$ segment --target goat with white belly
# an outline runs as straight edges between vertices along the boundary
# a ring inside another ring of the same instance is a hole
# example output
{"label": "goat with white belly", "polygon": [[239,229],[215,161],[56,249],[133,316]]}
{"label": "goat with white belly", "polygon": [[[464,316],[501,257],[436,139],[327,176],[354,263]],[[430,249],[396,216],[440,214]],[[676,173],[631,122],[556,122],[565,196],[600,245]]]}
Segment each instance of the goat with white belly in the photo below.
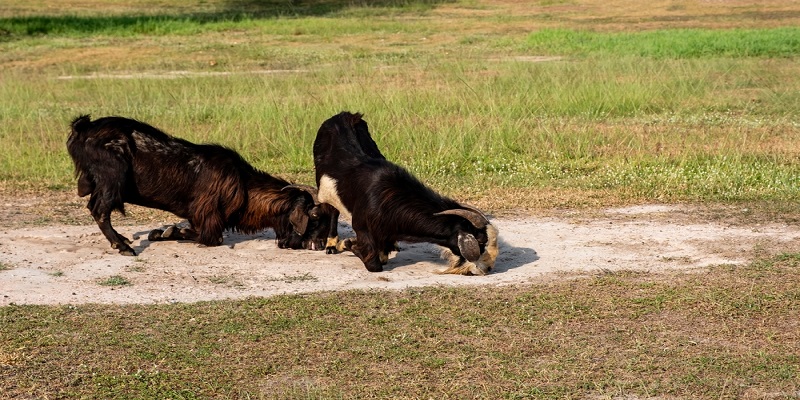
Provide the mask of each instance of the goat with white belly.
{"label": "goat with white belly", "polygon": [[443,196],[430,189],[403,168],[386,160],[378,149],[361,114],[342,112],[325,121],[318,131],[313,148],[319,202],[333,205],[352,225],[357,237],[339,242],[334,218],[326,247],[329,253],[348,249],[358,256],[369,271],[380,272],[388,261],[389,252],[396,250],[396,241],[433,243],[446,248],[444,254],[449,260],[449,266],[443,273],[470,275],[484,275],[493,268],[498,253],[497,230],[479,210]]}

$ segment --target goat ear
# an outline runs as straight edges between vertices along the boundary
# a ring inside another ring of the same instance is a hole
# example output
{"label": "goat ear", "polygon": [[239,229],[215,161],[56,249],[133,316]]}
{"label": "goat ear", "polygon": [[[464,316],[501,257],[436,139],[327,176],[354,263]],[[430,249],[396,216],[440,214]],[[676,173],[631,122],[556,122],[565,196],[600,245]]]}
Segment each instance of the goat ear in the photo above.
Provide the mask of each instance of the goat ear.
{"label": "goat ear", "polygon": [[307,226],[308,222],[308,216],[303,206],[297,205],[292,211],[290,215],[290,222],[293,227],[294,232],[301,236],[303,236],[306,231]]}
{"label": "goat ear", "polygon": [[293,189],[291,188],[302,190],[310,194],[312,197],[315,203],[319,203],[318,200],[318,189],[315,187],[309,185],[291,184],[293,185],[288,185],[282,188],[282,190]]}
{"label": "goat ear", "polygon": [[459,232],[458,239],[458,245],[461,255],[466,259],[471,262],[477,261],[480,257],[480,247],[478,242],[476,238],[471,234]]}

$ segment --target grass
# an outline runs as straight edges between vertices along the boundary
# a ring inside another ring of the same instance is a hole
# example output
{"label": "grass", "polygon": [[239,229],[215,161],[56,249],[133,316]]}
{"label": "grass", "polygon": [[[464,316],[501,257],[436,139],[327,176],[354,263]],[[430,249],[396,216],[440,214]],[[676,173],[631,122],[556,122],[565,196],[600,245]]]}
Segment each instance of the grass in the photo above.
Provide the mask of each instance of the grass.
{"label": "grass", "polygon": [[602,33],[564,29],[546,29],[535,32],[529,35],[524,45],[525,49],[538,54],[571,55],[584,56],[588,55],[617,56],[638,56],[657,59],[682,59],[720,57],[740,58],[745,57],[756,57],[771,58],[794,57],[800,52],[800,29],[792,26],[772,29],[741,29],[719,30],[695,29],[660,30],[640,32],[622,32]]}
{"label": "grass", "polygon": [[[0,11],[0,192],[9,196],[25,191],[56,193],[29,223],[44,223],[76,213],[85,216],[84,201],[74,201],[74,178],[64,144],[70,120],[80,114],[130,116],[196,142],[218,142],[235,148],[257,167],[302,183],[314,181],[310,145],[321,121],[342,110],[363,111],[382,152],[436,188],[487,210],[526,210],[652,202],[746,203],[755,215],[794,224],[800,192],[799,135],[800,77],[796,1],[733,2],[554,0],[511,2],[488,0],[435,1],[267,2],[209,0],[190,5],[169,0],[124,0],[68,2],[56,9],[41,1],[7,0]],[[152,305],[0,306],[0,389],[9,397],[70,398],[794,398],[799,391],[798,254],[790,253],[742,267],[721,266],[689,274],[608,273],[502,288],[429,288],[400,291],[356,291],[189,304]],[[131,284],[119,275],[98,284]],[[229,277],[217,276],[214,283],[236,286]],[[300,275],[275,278],[292,282],[310,279]]]}
{"label": "grass", "polygon": [[99,281],[98,284],[104,286],[128,286],[132,284],[128,279],[122,276],[118,275],[114,275],[104,280]]}
{"label": "grass", "polygon": [[[211,1],[194,10],[164,0],[156,7],[119,2],[102,13],[78,7],[71,13],[54,13],[20,1],[0,18],[3,36],[0,46],[0,119],[3,123],[0,179],[5,190],[71,190],[74,183],[64,145],[69,120],[82,113],[123,115],[141,119],[176,135],[198,142],[219,142],[235,148],[257,167],[302,183],[314,181],[310,144],[321,121],[342,110],[363,111],[383,152],[439,190],[493,210],[579,205],[592,197],[601,204],[651,201],[796,202],[799,196],[796,137],[800,104],[797,28],[785,23],[797,12],[786,2],[770,1],[755,9],[695,9],[695,5],[641,10],[631,3],[614,4],[620,12],[639,16],[628,20],[626,29],[613,28],[618,18],[600,13],[595,23],[582,23],[560,2],[538,2],[530,10],[506,3],[429,2],[297,3],[297,13],[284,13],[288,3],[236,4]],[[598,4],[587,0],[568,4],[586,13]],[[713,26],[696,26],[685,21],[700,17],[713,19]],[[522,193],[531,200],[504,202],[505,193]],[[567,204],[542,199],[533,193],[554,193]],[[558,56],[547,62],[525,62],[530,55]],[[655,27],[630,30],[637,22]]]}
{"label": "grass", "polygon": [[720,266],[701,273],[676,273],[666,278],[646,273],[614,272],[538,284],[498,288],[429,288],[400,291],[360,291],[189,304],[146,306],[8,306],[0,309],[0,368],[11,373],[0,374],[0,384],[12,397],[173,398],[422,398],[446,396],[460,398],[582,398],[589,397],[760,398],[768,396],[792,398],[800,386],[798,320],[800,255],[791,252],[743,266]]}
{"label": "grass", "polygon": [[[190,140],[220,142],[240,150],[255,166],[310,183],[313,169],[310,145],[319,122],[343,109],[365,112],[377,141],[386,154],[441,190],[468,186],[486,192],[491,187],[551,187],[580,190],[609,189],[635,199],[658,198],[665,201],[773,199],[791,201],[797,198],[797,177],[794,110],[797,99],[794,89],[777,78],[755,83],[736,82],[735,76],[748,75],[783,62],[740,61],[670,62],[627,59],[576,65],[561,64],[480,63],[464,71],[452,72],[460,66],[449,63],[416,70],[419,81],[441,84],[419,87],[397,72],[355,67],[355,77],[345,79],[327,71],[264,76],[191,77],[174,80],[139,79],[46,80],[33,83],[17,78],[2,88],[3,98],[15,100],[5,108],[7,136],[1,140],[12,150],[0,159],[3,179],[11,184],[58,188],[72,187],[71,164],[63,148],[67,122],[79,113],[90,112],[97,116],[119,114],[139,118]],[[498,76],[488,79],[477,79],[491,66]],[[721,95],[743,91],[752,95],[745,99]],[[80,99],[92,98],[92,107],[80,106]],[[511,77],[531,77],[521,83]],[[377,96],[371,88],[384,87]],[[413,137],[413,146],[405,145]]]}
{"label": "grass", "polygon": [[309,273],[306,273],[301,275],[285,275],[281,277],[278,277],[267,279],[267,281],[280,282],[291,283],[312,281],[316,282],[318,279],[314,276]]}

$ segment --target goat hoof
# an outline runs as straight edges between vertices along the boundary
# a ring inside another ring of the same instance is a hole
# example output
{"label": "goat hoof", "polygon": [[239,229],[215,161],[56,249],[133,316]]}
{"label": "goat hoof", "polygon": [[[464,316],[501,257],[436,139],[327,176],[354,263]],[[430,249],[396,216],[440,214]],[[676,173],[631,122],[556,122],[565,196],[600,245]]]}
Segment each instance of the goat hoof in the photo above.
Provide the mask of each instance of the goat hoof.
{"label": "goat hoof", "polygon": [[136,256],[136,254],[134,250],[130,248],[125,248],[127,249],[122,249],[118,252],[122,255],[127,256]]}
{"label": "goat hoof", "polygon": [[349,238],[341,242],[337,246],[337,250],[342,251],[346,250],[348,251],[352,251],[352,248],[354,244],[354,240],[353,240]]}
{"label": "goat hoof", "polygon": [[173,225],[174,226],[170,226],[165,230],[163,231],[162,236],[161,234],[162,239],[169,239],[173,237],[175,233],[175,226]]}
{"label": "goat hoof", "polygon": [[375,266],[366,266],[367,270],[370,272],[382,272],[383,270],[383,269],[382,265],[379,265]]}
{"label": "goat hoof", "polygon": [[151,241],[157,241],[162,239],[163,235],[163,231],[159,229],[153,229],[148,235],[148,240]]}
{"label": "goat hoof", "polygon": [[339,252],[336,247],[337,246],[330,246],[325,248],[326,254],[335,254],[339,253]]}

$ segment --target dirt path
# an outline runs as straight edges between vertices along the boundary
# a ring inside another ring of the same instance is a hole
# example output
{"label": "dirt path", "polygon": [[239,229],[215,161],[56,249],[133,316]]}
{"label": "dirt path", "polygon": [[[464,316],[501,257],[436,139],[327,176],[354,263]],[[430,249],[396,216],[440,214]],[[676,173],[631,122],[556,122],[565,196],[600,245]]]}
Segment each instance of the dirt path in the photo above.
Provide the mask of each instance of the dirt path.
{"label": "dirt path", "polygon": [[[800,228],[791,225],[772,223],[745,226],[695,220],[685,216],[692,211],[674,206],[639,206],[598,212],[589,217],[566,214],[550,217],[510,217],[494,219],[501,233],[501,251],[495,272],[485,277],[467,277],[435,274],[447,264],[439,256],[440,249],[433,245],[401,243],[401,252],[393,254],[385,272],[369,274],[353,254],[327,255],[321,252],[280,250],[276,248],[271,230],[257,236],[226,235],[224,247],[202,248],[192,243],[162,242],[151,243],[145,238],[152,226],[119,226],[118,231],[133,238],[138,257],[124,257],[113,251],[95,226],[43,226],[8,229],[0,232],[0,304],[154,303],[183,302],[350,289],[383,288],[398,289],[429,285],[501,285],[562,278],[567,273],[594,273],[607,271],[630,270],[657,272],[670,269],[688,270],[719,264],[738,264],[751,260],[755,252],[800,250]],[[100,284],[113,276],[121,276],[131,283],[124,286],[109,286]]]}

